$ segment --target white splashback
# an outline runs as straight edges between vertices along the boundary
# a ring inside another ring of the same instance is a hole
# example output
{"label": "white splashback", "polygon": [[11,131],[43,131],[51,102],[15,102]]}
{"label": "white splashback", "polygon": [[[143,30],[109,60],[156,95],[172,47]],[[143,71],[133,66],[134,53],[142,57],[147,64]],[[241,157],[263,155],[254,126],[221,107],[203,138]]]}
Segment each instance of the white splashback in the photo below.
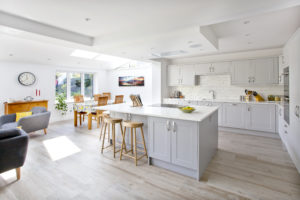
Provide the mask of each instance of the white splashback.
{"label": "white splashback", "polygon": [[245,95],[245,89],[252,90],[257,92],[265,98],[270,94],[275,95],[283,95],[283,86],[276,85],[272,86],[239,86],[231,85],[231,79],[230,75],[211,75],[207,76],[197,76],[199,85],[195,86],[187,86],[169,87],[169,95],[171,95],[176,89],[182,92],[186,99],[196,99],[211,98],[211,93],[210,95],[209,90],[215,90],[216,99],[228,99],[232,100],[239,99],[241,95]]}

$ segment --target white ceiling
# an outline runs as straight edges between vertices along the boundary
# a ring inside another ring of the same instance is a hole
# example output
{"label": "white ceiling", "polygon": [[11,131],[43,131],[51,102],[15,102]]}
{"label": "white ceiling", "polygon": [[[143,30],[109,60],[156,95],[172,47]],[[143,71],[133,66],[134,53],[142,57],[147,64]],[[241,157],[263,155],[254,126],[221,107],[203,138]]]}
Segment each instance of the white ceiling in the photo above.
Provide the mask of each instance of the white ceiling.
{"label": "white ceiling", "polygon": [[[279,47],[283,45],[300,24],[299,10],[300,0],[210,0],[158,0],[154,1],[144,0],[71,0],[0,0],[0,10],[15,15],[92,37],[94,38],[94,46],[85,46],[47,37],[40,37],[33,33],[28,41],[28,33],[12,33],[17,39],[8,39],[9,31],[0,30],[1,37],[0,58],[13,60],[18,58],[6,58],[11,52],[16,55],[20,55],[19,60],[25,59],[30,60],[34,58],[30,52],[41,56],[36,60],[52,57],[52,61],[58,58],[60,64],[73,65],[79,62],[95,67],[108,67],[98,61],[78,60],[69,56],[70,52],[76,48],[80,48],[114,55],[143,60],[160,57],[170,58],[212,54],[224,52],[229,52]],[[220,45],[216,48],[207,37],[200,33],[200,27],[208,27],[217,38]],[[174,56],[166,56],[165,53],[174,52],[184,52]],[[247,25],[243,24],[244,21],[251,21]],[[191,44],[197,47],[190,49]],[[91,19],[86,22],[86,18]]]}

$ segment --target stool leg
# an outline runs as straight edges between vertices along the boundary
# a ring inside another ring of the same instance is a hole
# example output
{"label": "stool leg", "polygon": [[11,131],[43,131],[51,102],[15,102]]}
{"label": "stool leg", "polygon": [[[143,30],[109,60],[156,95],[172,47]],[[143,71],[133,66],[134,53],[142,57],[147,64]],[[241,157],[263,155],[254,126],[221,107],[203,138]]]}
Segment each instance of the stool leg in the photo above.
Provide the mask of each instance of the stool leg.
{"label": "stool leg", "polygon": [[109,123],[108,128],[108,141],[111,145],[110,136],[110,127],[111,125]]}
{"label": "stool leg", "polygon": [[133,128],[131,128],[131,153],[133,154],[134,153],[133,144]]}
{"label": "stool leg", "polygon": [[141,132],[143,141],[144,149],[147,159],[148,158],[147,149],[146,148],[144,134],[142,126],[141,128]]}
{"label": "stool leg", "polygon": [[101,127],[100,126],[100,116],[96,116],[97,124],[97,128]]}
{"label": "stool leg", "polygon": [[83,113],[83,123],[85,120],[85,115]]}
{"label": "stool leg", "polygon": [[104,123],[101,123],[100,131],[100,135],[99,139],[101,142],[102,134],[103,136]]}
{"label": "stool leg", "polygon": [[112,137],[113,149],[113,153],[115,159],[115,152],[116,154],[115,149],[115,125],[113,122],[112,127]]}
{"label": "stool leg", "polygon": [[136,134],[136,128],[134,128],[134,141],[135,145],[134,143],[135,153],[135,164],[137,167],[137,147]]}
{"label": "stool leg", "polygon": [[80,119],[80,126],[82,126],[82,115],[81,114],[79,115]]}
{"label": "stool leg", "polygon": [[[122,122],[120,123],[120,130],[121,130],[121,133],[123,137],[123,126],[122,126]],[[127,149],[126,149],[126,144],[124,145],[124,148],[126,153],[127,152]],[[125,137],[124,137],[124,143],[125,143]],[[123,141],[122,142],[123,143]],[[125,128],[126,128],[126,127]],[[125,136],[125,135],[124,135]]]}
{"label": "stool leg", "polygon": [[[120,156],[120,160],[122,160],[122,157],[124,145],[126,146],[125,141],[126,127],[124,127],[124,132],[122,134],[122,142]],[[126,154],[126,149],[125,152]]]}
{"label": "stool leg", "polygon": [[106,123],[102,126],[104,126],[104,134],[102,142],[102,146],[101,153],[103,153],[104,145],[105,137],[106,133],[107,123]]}

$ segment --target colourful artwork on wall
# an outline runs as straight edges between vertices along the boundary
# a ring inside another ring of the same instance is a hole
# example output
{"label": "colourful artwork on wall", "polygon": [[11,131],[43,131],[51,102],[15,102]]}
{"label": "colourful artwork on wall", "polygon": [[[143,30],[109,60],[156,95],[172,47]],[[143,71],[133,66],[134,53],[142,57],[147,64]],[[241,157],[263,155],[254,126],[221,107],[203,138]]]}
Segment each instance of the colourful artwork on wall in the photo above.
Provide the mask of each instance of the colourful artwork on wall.
{"label": "colourful artwork on wall", "polygon": [[122,86],[144,86],[144,77],[142,76],[122,76],[124,77],[119,77],[119,84],[120,88]]}

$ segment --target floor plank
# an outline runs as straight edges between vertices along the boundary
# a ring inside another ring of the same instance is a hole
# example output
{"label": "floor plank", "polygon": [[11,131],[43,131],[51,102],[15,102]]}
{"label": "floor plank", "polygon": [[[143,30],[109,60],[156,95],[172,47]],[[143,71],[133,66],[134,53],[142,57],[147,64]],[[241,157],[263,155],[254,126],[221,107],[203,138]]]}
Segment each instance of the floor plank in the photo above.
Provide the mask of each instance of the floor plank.
{"label": "floor plank", "polygon": [[[199,199],[212,200],[227,199],[236,200],[259,199],[292,199],[300,199],[300,176],[279,139],[224,132],[219,132],[219,150],[205,172],[200,182],[191,178],[149,165],[144,157],[137,168],[129,158],[125,158],[121,161],[112,157],[112,151],[106,150],[104,154],[100,154],[99,129],[87,130],[87,123],[80,127],[74,128],[71,121],[52,123],[48,130],[48,134],[44,135],[42,131],[31,134],[27,158],[21,173],[21,180],[16,181],[15,176],[7,177],[8,172],[0,175],[0,199],[22,200],[65,199],[167,199]],[[57,160],[52,159],[70,148],[70,155]],[[52,138],[55,142],[53,147],[47,149],[45,144]],[[78,148],[79,152],[72,153],[72,149]],[[67,141],[65,146],[59,141]]]}

